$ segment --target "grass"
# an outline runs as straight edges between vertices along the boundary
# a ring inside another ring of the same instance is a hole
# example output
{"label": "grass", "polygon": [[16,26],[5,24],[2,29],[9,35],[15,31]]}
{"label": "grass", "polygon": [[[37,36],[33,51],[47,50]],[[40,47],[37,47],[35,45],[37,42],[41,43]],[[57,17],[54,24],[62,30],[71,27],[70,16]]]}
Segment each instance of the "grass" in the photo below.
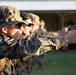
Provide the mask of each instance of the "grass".
{"label": "grass", "polygon": [[45,68],[44,70],[40,70],[35,67],[34,66],[33,71],[31,75],[76,75],[76,51],[64,51],[66,52],[60,51],[54,51],[56,52],[51,52],[46,54],[46,58],[44,63],[45,65],[44,64]]}

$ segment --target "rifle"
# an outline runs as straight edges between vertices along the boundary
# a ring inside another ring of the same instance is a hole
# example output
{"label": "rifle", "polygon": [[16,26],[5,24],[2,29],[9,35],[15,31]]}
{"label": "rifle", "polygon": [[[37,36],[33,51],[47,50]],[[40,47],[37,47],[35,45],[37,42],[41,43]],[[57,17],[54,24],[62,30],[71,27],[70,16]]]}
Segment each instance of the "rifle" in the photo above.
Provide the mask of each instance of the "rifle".
{"label": "rifle", "polygon": [[71,31],[76,29],[76,24],[72,25],[73,26],[69,25],[68,31]]}

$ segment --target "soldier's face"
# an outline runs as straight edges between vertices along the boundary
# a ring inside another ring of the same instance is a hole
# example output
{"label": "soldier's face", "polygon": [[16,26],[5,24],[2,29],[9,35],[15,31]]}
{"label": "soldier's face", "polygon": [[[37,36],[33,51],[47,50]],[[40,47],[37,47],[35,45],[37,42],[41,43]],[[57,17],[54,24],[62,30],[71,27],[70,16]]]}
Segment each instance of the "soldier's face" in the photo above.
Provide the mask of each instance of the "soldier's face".
{"label": "soldier's face", "polygon": [[25,35],[29,35],[30,33],[30,27],[25,25],[24,26],[23,34]]}
{"label": "soldier's face", "polygon": [[32,23],[31,19],[28,19],[24,21],[28,23],[28,25],[25,24],[23,27],[24,27],[23,34],[25,35],[29,35],[30,33],[30,27]]}
{"label": "soldier's face", "polygon": [[34,32],[38,31],[39,27],[38,25],[32,25],[31,28],[32,32]]}
{"label": "soldier's face", "polygon": [[16,25],[12,25],[14,26],[4,27],[3,29],[3,33],[11,38],[18,39],[22,36],[22,32],[24,29],[21,25],[21,28],[19,25],[19,27]]}

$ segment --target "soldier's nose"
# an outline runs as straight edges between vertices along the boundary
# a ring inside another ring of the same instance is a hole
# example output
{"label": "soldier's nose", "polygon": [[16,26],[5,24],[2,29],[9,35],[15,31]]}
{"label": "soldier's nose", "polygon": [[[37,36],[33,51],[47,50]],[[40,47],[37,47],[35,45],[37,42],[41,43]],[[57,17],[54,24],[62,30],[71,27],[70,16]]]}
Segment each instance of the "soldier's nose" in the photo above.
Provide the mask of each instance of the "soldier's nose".
{"label": "soldier's nose", "polygon": [[23,25],[21,28],[20,26],[20,30],[23,31],[24,29]]}

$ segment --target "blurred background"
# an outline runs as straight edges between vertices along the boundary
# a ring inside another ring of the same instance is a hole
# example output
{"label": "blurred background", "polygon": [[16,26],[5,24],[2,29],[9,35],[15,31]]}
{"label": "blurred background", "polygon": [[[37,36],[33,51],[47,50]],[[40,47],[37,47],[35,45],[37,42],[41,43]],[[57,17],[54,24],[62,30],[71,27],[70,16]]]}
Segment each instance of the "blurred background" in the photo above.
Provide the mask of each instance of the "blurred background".
{"label": "blurred background", "polygon": [[0,0],[0,5],[6,5],[15,7],[22,11],[35,13],[36,14],[40,16],[40,18],[44,20],[46,24],[46,27],[48,31],[57,30],[63,28],[65,26],[66,26],[71,23],[71,22],[76,23],[76,1],[75,0],[69,1],[71,0]]}

